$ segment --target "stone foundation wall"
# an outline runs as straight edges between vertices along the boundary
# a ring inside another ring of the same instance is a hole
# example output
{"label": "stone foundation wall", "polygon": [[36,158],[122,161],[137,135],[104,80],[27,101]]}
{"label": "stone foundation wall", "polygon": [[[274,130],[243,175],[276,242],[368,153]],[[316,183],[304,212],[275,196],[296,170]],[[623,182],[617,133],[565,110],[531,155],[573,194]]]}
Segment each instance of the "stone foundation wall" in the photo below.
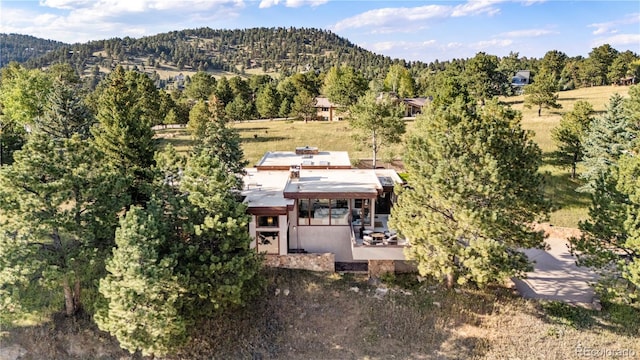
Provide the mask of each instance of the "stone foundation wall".
{"label": "stone foundation wall", "polygon": [[267,266],[294,269],[298,269],[325,272],[335,272],[335,255],[332,253],[307,253],[305,254],[270,255],[266,255],[264,263]]}
{"label": "stone foundation wall", "polygon": [[368,273],[370,277],[378,277],[385,273],[395,273],[395,260],[368,260]]}

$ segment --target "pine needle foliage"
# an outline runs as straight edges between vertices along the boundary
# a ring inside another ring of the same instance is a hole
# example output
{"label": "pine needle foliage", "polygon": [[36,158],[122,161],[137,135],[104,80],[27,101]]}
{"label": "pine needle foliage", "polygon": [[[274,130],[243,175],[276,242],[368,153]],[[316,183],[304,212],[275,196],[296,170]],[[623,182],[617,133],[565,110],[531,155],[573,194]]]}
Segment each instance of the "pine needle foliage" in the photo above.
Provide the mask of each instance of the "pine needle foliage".
{"label": "pine needle foliage", "polygon": [[521,276],[531,268],[526,256],[517,249],[543,246],[543,233],[532,229],[532,223],[545,218],[549,205],[543,195],[543,177],[538,171],[541,160],[541,151],[532,140],[532,134],[520,128],[520,114],[499,104],[495,100],[489,101],[483,109],[476,111],[465,104],[463,99],[458,99],[447,107],[431,107],[417,119],[415,132],[409,136],[404,157],[409,177],[409,187],[399,189],[398,203],[392,210],[390,226],[397,229],[411,242],[406,256],[417,261],[419,273],[441,279],[446,277],[448,286],[472,282],[480,286],[514,276]]}

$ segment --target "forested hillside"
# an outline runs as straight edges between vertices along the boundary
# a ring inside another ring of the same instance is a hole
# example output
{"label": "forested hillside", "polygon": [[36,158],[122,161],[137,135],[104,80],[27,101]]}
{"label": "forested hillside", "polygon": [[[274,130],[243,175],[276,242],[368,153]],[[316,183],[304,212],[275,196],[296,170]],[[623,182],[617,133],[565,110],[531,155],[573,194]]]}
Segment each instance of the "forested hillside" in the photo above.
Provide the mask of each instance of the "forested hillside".
{"label": "forested hillside", "polygon": [[[107,68],[126,62],[142,68],[149,68],[159,70],[166,66],[186,71],[191,70],[211,71],[218,70],[240,73],[253,69],[266,73],[273,72],[289,73],[313,69],[324,71],[337,63],[352,66],[371,77],[377,75],[394,61],[391,58],[375,54],[357,46],[327,30],[308,28],[259,28],[228,30],[216,30],[208,28],[199,28],[165,33],[136,39],[128,37],[93,41],[87,43],[64,46],[43,56],[30,59],[26,65],[30,67],[44,67],[57,62],[68,62],[79,72],[84,72],[96,65]],[[9,60],[24,61],[25,59],[13,58]]]}
{"label": "forested hillside", "polygon": [[61,48],[67,44],[57,41],[38,38],[29,35],[11,34],[0,34],[0,68],[12,61],[23,62],[33,58],[38,58],[51,51]]}

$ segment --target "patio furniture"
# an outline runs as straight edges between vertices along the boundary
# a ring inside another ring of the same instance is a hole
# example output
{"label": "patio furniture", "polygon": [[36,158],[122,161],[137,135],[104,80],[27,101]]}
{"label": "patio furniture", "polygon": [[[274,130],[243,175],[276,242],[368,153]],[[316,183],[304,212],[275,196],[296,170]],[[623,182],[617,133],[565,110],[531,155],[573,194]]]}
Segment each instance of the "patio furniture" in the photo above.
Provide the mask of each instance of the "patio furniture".
{"label": "patio furniture", "polygon": [[384,241],[385,237],[384,233],[376,232],[375,232],[371,234],[372,239],[373,237],[374,242],[378,243],[382,243]]}

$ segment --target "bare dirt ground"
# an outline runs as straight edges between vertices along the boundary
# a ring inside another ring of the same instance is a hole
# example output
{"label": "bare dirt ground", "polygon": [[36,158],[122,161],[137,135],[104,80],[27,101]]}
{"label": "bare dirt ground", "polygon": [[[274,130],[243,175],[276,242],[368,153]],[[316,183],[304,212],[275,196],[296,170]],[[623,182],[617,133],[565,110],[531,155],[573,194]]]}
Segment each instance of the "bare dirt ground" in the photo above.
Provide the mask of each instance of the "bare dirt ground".
{"label": "bare dirt ground", "polygon": [[[365,275],[345,273],[326,274],[291,270],[266,270],[269,283],[262,297],[245,308],[203,320],[187,346],[170,359],[561,359],[583,359],[586,351],[632,351],[635,358],[640,357],[638,310],[630,307],[604,304],[602,313],[558,303],[522,299],[510,289],[500,288],[447,290],[434,283],[418,282],[415,275],[400,275],[388,278],[380,284],[371,284]],[[74,321],[62,317],[42,326],[12,330],[0,341],[0,348],[21,350],[23,359],[142,359],[118,349],[116,340],[92,327],[88,320]]]}

